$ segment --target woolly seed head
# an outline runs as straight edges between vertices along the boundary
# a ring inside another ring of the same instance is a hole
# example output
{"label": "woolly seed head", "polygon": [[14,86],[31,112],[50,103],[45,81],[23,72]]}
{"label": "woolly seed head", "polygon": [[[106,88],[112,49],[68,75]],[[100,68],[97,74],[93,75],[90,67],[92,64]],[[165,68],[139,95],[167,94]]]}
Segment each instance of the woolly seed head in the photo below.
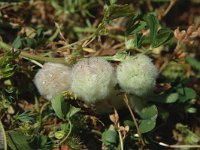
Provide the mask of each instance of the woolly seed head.
{"label": "woolly seed head", "polygon": [[128,93],[134,94],[138,96],[142,96],[152,91],[152,90],[155,85],[156,79],[158,75],[158,72],[156,68],[149,57],[141,54],[139,54],[134,57],[131,57],[129,60],[125,61],[118,65],[117,70],[117,79],[119,84],[122,89]]}
{"label": "woolly seed head", "polygon": [[62,64],[52,63],[45,63],[43,66],[43,68],[39,70],[35,76],[34,81],[35,84],[40,94],[49,100],[55,95],[61,92],[70,88],[71,82],[71,68]]}
{"label": "woolly seed head", "polygon": [[71,90],[80,98],[84,101],[88,102],[89,103],[94,103],[99,100],[106,98],[113,89],[116,83],[116,79],[115,77],[113,68],[110,63],[100,58],[89,58],[80,61],[73,67],[72,72],[72,79]]}

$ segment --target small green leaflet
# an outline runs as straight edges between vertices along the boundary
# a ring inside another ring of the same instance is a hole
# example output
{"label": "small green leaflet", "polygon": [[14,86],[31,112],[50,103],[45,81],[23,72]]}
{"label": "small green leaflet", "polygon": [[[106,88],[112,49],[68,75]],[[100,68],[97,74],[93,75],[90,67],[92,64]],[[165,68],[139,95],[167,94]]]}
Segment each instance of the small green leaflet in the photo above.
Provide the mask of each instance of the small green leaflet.
{"label": "small green leaflet", "polygon": [[57,116],[61,119],[65,120],[65,117],[68,112],[70,107],[69,103],[65,102],[65,101],[64,97],[60,94],[53,96],[53,98],[51,100],[52,106]]}
{"label": "small green leaflet", "polygon": [[148,27],[149,25],[150,31],[150,43],[154,43],[157,33],[159,25],[158,19],[157,18],[155,14],[156,13],[149,13],[148,15],[147,13],[146,19]]}
{"label": "small green leaflet", "polygon": [[104,131],[102,135],[102,142],[106,145],[113,145],[111,144],[116,145],[117,145],[118,141],[118,134],[114,127],[111,125],[108,130]]}
{"label": "small green leaflet", "polygon": [[139,114],[142,119],[140,124],[139,127],[141,133],[145,133],[151,131],[156,125],[156,120],[158,115],[158,111],[156,106],[154,105],[147,107],[143,109],[142,110]]}

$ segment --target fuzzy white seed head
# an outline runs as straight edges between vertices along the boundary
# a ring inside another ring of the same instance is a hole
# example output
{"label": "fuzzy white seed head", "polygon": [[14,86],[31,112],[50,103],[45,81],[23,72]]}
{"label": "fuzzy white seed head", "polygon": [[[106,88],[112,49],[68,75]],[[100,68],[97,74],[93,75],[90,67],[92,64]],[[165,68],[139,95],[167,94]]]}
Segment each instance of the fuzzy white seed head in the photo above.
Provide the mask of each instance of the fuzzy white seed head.
{"label": "fuzzy white seed head", "polygon": [[42,68],[38,71],[36,75],[35,74],[34,82],[40,94],[46,98],[46,99],[50,100],[52,97],[53,96],[61,92],[70,88],[71,82],[71,68],[62,64],[52,63],[45,63]]}
{"label": "fuzzy white seed head", "polygon": [[143,96],[151,92],[155,85],[157,76],[158,76],[158,71],[156,67],[154,65],[149,57],[141,54],[139,54],[134,57],[131,57],[129,60],[125,61],[118,65],[117,70],[117,79],[119,84],[122,89],[128,93],[134,94],[138,96]]}
{"label": "fuzzy white seed head", "polygon": [[113,89],[116,83],[116,79],[113,68],[110,63],[100,58],[89,58],[80,61],[73,67],[72,72],[72,79],[71,90],[80,98],[84,101],[88,103],[94,103],[101,100],[105,99]]}

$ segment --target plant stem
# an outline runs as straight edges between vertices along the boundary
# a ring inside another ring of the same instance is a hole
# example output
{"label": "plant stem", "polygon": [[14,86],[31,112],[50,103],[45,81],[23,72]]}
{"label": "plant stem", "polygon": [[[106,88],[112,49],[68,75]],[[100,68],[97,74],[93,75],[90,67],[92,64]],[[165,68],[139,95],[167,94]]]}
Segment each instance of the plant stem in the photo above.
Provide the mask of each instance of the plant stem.
{"label": "plant stem", "polygon": [[143,139],[142,136],[142,135],[139,129],[139,127],[134,114],[128,103],[128,99],[126,94],[124,94],[124,99],[123,99],[130,113],[134,123],[136,127],[136,129],[141,141],[141,143],[144,147],[145,143]]}
{"label": "plant stem", "polygon": [[6,135],[1,119],[0,122],[0,129],[2,132],[3,136],[4,150],[7,150],[7,142]]}
{"label": "plant stem", "polygon": [[33,55],[23,51],[21,51],[20,56],[20,57],[25,58],[27,58],[39,61],[46,62],[59,63],[68,64],[66,60],[63,58],[56,58],[46,57],[38,55]]}
{"label": "plant stem", "polygon": [[41,129],[42,125],[42,114],[44,110],[44,108],[50,104],[51,103],[47,102],[43,105],[42,105],[41,109],[39,111],[39,115],[38,119],[39,125],[39,129]]}
{"label": "plant stem", "polygon": [[[44,62],[48,62],[59,63],[68,64],[68,62],[63,58],[56,58],[46,57],[38,55],[33,55],[27,52],[23,51],[21,51],[19,57],[23,58],[27,58],[35,60]],[[8,51],[12,49],[12,48],[11,46],[7,44],[2,41],[0,41],[0,48],[5,49],[3,50]]]}
{"label": "plant stem", "polygon": [[57,144],[60,145],[67,140],[67,139],[71,133],[72,129],[72,124],[70,120],[68,120],[69,124],[69,131],[67,135]]}
{"label": "plant stem", "polygon": [[171,0],[169,5],[165,11],[164,14],[165,17],[167,14],[173,6],[175,4],[176,0]]}
{"label": "plant stem", "polygon": [[8,51],[12,48],[10,46],[2,41],[0,41],[0,49],[1,47],[4,51]]}
{"label": "plant stem", "polygon": [[124,147],[122,135],[119,129],[118,131],[120,143],[120,146],[121,150],[124,150]]}

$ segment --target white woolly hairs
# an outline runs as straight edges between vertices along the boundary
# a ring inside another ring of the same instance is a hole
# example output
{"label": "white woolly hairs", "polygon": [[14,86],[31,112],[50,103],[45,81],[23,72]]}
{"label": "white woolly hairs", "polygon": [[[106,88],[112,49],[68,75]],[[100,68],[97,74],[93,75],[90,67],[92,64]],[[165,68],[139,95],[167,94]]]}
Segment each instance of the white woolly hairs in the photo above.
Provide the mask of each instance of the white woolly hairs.
{"label": "white woolly hairs", "polygon": [[110,93],[113,89],[116,83],[116,79],[115,77],[114,70],[110,63],[100,58],[88,58],[78,62],[73,68],[72,71],[72,79],[71,90],[80,98],[84,101],[90,103],[94,103],[101,100],[105,99]]}
{"label": "white woolly hairs", "polygon": [[46,98],[46,99],[50,100],[52,97],[53,96],[61,92],[70,88],[71,82],[71,68],[62,64],[52,63],[45,63],[42,68],[38,71],[36,75],[35,74],[34,82],[40,94]]}
{"label": "white woolly hairs", "polygon": [[158,72],[156,68],[149,57],[141,54],[137,54],[139,55],[134,56],[118,65],[117,70],[117,79],[120,86],[125,92],[137,95],[138,96],[143,96],[147,94],[152,91],[152,90],[155,85],[156,79],[158,75]]}

